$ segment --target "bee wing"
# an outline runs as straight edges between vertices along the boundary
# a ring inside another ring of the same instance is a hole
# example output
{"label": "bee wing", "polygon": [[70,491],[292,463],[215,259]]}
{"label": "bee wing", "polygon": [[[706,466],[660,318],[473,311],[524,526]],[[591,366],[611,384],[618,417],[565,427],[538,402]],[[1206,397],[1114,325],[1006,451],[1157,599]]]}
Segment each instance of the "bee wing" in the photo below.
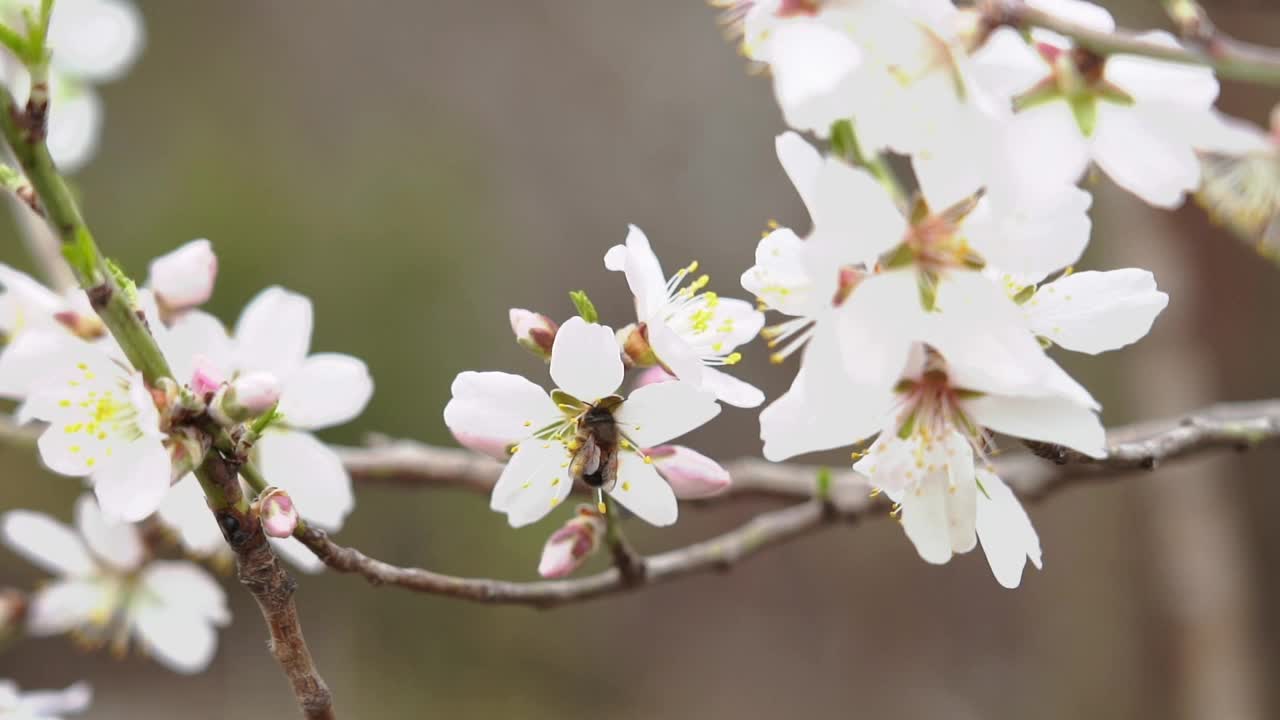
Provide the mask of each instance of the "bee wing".
{"label": "bee wing", "polygon": [[601,488],[606,491],[611,491],[617,483],[619,460],[619,454],[617,449],[613,448],[605,452],[602,457],[601,466],[601,473],[602,481]]}
{"label": "bee wing", "polygon": [[573,479],[581,481],[587,476],[596,473],[600,467],[601,457],[600,447],[591,435],[587,435],[583,440],[581,447],[576,451],[570,464],[570,474]]}

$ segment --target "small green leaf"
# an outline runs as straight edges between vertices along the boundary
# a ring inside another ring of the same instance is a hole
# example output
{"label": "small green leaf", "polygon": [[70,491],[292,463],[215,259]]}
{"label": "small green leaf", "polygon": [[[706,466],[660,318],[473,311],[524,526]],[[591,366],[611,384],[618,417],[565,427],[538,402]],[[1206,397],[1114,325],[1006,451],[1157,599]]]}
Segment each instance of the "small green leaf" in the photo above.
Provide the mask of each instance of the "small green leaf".
{"label": "small green leaf", "polygon": [[124,293],[126,301],[130,307],[137,307],[137,288],[134,282],[115,261],[107,258],[106,263],[108,270],[118,286]]}
{"label": "small green leaf", "polygon": [[590,323],[599,323],[599,317],[595,307],[584,291],[579,290],[568,293],[579,315],[585,320]]}

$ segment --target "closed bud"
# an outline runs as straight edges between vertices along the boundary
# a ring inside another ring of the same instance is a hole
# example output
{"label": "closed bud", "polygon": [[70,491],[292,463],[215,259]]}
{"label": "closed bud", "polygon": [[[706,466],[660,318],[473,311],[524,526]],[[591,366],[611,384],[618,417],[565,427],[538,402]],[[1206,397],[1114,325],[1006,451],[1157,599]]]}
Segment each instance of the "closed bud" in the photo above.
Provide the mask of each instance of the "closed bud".
{"label": "closed bud", "polygon": [[551,350],[559,326],[547,316],[528,310],[513,307],[509,312],[510,324],[517,341],[523,348],[545,360],[550,360]]}
{"label": "closed bud", "polygon": [[85,340],[96,340],[106,335],[107,331],[105,325],[96,314],[68,310],[54,313],[54,318],[76,336]]}
{"label": "closed bud", "polygon": [[594,508],[588,505],[579,505],[574,517],[551,535],[544,547],[538,569],[539,574],[545,578],[558,578],[567,576],[579,567],[600,548],[605,534],[605,521]]}
{"label": "closed bud", "polygon": [[257,510],[262,528],[266,535],[277,538],[286,538],[291,537],[299,522],[298,512],[290,496],[283,489],[268,487],[255,502],[254,506]]}
{"label": "closed bud", "polygon": [[225,377],[220,369],[211,362],[206,356],[198,355],[194,359],[194,369],[189,384],[192,391],[202,398],[207,398],[208,395],[217,391],[225,381]]}
{"label": "closed bud", "polygon": [[652,458],[655,469],[668,483],[678,499],[696,499],[709,497],[725,491],[731,485],[731,478],[727,470],[715,461],[687,447],[676,445],[663,445],[645,450],[645,454]]}
{"label": "closed bud", "polygon": [[205,239],[196,239],[169,253],[153,260],[149,269],[149,284],[154,292],[164,314],[170,316],[176,315],[203,304],[211,297],[217,273],[218,262],[209,241]]}
{"label": "closed bud", "polygon": [[630,366],[644,368],[652,367],[658,364],[658,359],[648,340],[648,328],[644,322],[636,324],[630,324],[616,331],[616,337],[622,352],[623,359]]}
{"label": "closed bud", "polygon": [[273,409],[280,400],[280,385],[275,376],[267,372],[251,372],[237,378],[228,385],[223,386],[215,395],[210,407],[210,412],[221,424],[229,426],[261,415]]}

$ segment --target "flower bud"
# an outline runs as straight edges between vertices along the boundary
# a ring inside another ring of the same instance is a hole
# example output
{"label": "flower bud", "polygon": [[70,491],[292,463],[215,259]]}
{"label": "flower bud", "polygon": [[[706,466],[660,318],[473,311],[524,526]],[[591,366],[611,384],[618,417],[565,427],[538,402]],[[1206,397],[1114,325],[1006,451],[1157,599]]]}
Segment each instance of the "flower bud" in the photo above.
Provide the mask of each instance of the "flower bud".
{"label": "flower bud", "polygon": [[229,426],[263,414],[276,406],[280,397],[280,385],[275,376],[267,372],[251,372],[239,377],[228,385],[223,386],[215,395],[210,407],[211,414],[222,424]]}
{"label": "flower bud", "polygon": [[635,379],[635,389],[649,385],[672,381],[678,379],[666,371],[663,367],[656,365],[645,370]]}
{"label": "flower bud", "polygon": [[153,260],[149,269],[149,282],[164,313],[168,315],[176,315],[205,303],[212,294],[217,272],[217,259],[207,239],[196,239],[169,253]]}
{"label": "flower bud", "polygon": [[559,326],[547,316],[524,309],[512,308],[509,312],[510,323],[518,344],[530,352],[545,360],[549,360],[551,355],[551,349]]}
{"label": "flower bud", "polygon": [[193,374],[190,380],[189,385],[193,392],[202,397],[206,397],[220,388],[225,381],[225,377],[222,372],[210,359],[203,355],[196,355],[193,360],[194,367]]}
{"label": "flower bud", "polygon": [[648,340],[648,328],[644,322],[636,324],[630,324],[616,331],[616,337],[622,352],[623,359],[629,366],[647,368],[658,364],[658,359]]}
{"label": "flower bud", "polygon": [[687,447],[676,445],[665,445],[644,450],[645,454],[652,458],[654,467],[672,488],[678,499],[696,499],[710,497],[726,490],[731,483],[731,478],[727,470],[713,460]]}
{"label": "flower bud", "polygon": [[96,340],[106,335],[107,331],[104,323],[96,314],[67,310],[54,313],[54,318],[76,336],[85,340]]}
{"label": "flower bud", "polygon": [[538,569],[539,574],[545,578],[558,578],[567,576],[580,566],[600,548],[605,532],[605,520],[589,505],[579,505],[575,516],[551,535],[544,547]]}
{"label": "flower bud", "polygon": [[298,525],[299,519],[298,512],[290,497],[284,490],[269,486],[255,502],[263,530],[266,535],[277,538],[287,538],[291,536]]}

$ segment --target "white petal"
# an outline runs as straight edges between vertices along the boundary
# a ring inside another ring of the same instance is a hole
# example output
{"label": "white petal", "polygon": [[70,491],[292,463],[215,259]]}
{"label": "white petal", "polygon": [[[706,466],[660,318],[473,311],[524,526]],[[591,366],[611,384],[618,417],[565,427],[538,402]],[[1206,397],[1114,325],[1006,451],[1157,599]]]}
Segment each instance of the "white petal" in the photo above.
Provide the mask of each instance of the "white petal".
{"label": "white petal", "polygon": [[217,625],[225,625],[231,621],[231,615],[227,605],[224,591],[217,581],[197,564],[181,561],[157,561],[150,564],[142,575],[142,586],[151,594],[151,601],[169,606],[181,608],[185,612]]}
{"label": "white petal", "polygon": [[43,587],[32,596],[27,618],[26,629],[33,636],[45,636],[60,634],[82,626],[115,609],[116,596],[112,587],[96,580],[72,579],[53,582]]}
{"label": "white petal", "polygon": [[789,228],[780,228],[771,232],[760,241],[755,252],[755,265],[742,274],[741,285],[771,308],[788,315],[807,316],[817,311],[816,300],[809,291],[810,280],[805,264],[804,251],[805,243]]}
{"label": "white petal", "polygon": [[510,525],[518,528],[540,520],[564,500],[573,487],[567,468],[571,455],[561,442],[530,439],[521,444],[504,470],[493,490],[490,505],[491,509],[507,514]]}
{"label": "white petal", "polygon": [[971,71],[976,83],[998,98],[1006,99],[1029,88],[1049,75],[1049,67],[1024,38],[1013,28],[1002,27],[995,30],[983,45],[972,55]]}
{"label": "white petal", "polygon": [[579,317],[574,317],[565,322],[560,328],[553,343],[550,373],[558,388],[585,402],[592,402],[615,393],[622,382],[624,370],[613,330],[605,326],[589,323]]}
{"label": "white petal", "polygon": [[458,375],[452,385],[452,397],[444,411],[444,421],[454,434],[470,438],[485,438],[494,440],[491,444],[504,448],[560,419],[562,415],[545,390],[521,376],[498,372],[465,372]]}
{"label": "white petal", "polygon": [[1104,8],[1096,4],[1082,0],[1027,0],[1028,5],[1072,23],[1101,32],[1112,32],[1115,28],[1115,21],[1109,12]]}
{"label": "white petal", "polygon": [[78,86],[75,91],[64,94],[53,91],[59,102],[54,102],[50,107],[47,145],[56,165],[65,173],[74,173],[91,159],[97,147],[102,128],[103,116],[102,102],[97,93],[87,86]]}
{"label": "white petal", "polygon": [[268,538],[276,554],[286,560],[297,569],[308,574],[317,574],[324,571],[326,566],[310,549],[294,538],[279,539],[275,538]]}
{"label": "white petal", "polygon": [[313,324],[313,307],[308,298],[279,287],[271,287],[258,294],[243,310],[235,329],[235,337],[238,356],[238,369],[246,371],[260,370],[270,372],[283,381],[287,381],[292,373],[303,364],[310,346]]}
{"label": "white petal", "polygon": [[198,556],[210,556],[229,549],[220,529],[208,507],[203,493],[194,475],[188,474],[171,488],[158,508],[158,517],[172,530],[179,534],[183,546],[188,552]]}
{"label": "white petal", "polygon": [[156,331],[157,341],[168,360],[174,376],[182,384],[190,381],[199,360],[216,369],[226,378],[234,366],[234,347],[225,327],[216,317],[198,310],[192,310],[184,314],[166,329]]}
{"label": "white petal", "polygon": [[1041,548],[1038,537],[1022,505],[1002,480],[990,472],[979,470],[978,477],[985,491],[985,497],[978,497],[977,516],[977,532],[993,574],[1001,585],[1007,588],[1015,588],[1020,584],[1023,568],[1028,558],[1037,569],[1041,567]]}
{"label": "white petal", "polygon": [[92,497],[83,494],[77,501],[75,508],[76,525],[85,542],[92,553],[111,567],[123,572],[130,572],[138,568],[145,558],[146,552],[138,532],[135,527],[127,523],[109,521],[103,514]]}
{"label": "white petal", "polygon": [[792,21],[776,28],[771,39],[770,67],[774,78],[775,95],[790,125],[796,128],[826,131],[834,121],[852,115],[853,99],[844,91],[861,61],[861,52],[848,35],[818,22]]}
{"label": "white petal", "polygon": [[51,328],[24,330],[0,350],[0,397],[21,399],[38,390],[39,381],[69,353],[76,351],[84,343],[64,330]]}
{"label": "white petal", "polygon": [[789,131],[776,136],[775,147],[778,160],[795,188],[811,217],[815,215],[818,176],[823,163],[821,154],[797,133]]}
{"label": "white petal", "polygon": [[664,322],[655,322],[647,325],[647,338],[651,348],[663,366],[676,377],[700,388],[703,381],[704,366],[695,348]]}
{"label": "white petal", "polygon": [[11,549],[32,563],[51,574],[70,577],[88,576],[96,571],[96,565],[80,537],[69,527],[46,515],[25,510],[12,510],[0,517],[0,534]]}
{"label": "white petal", "polygon": [[886,190],[865,171],[854,168],[835,158],[828,158],[819,172],[815,213],[813,218],[815,233],[838,238],[850,262],[869,260],[902,242],[907,223]]}
{"label": "white petal", "polygon": [[635,299],[638,319],[645,320],[666,300],[666,280],[659,261],[642,230],[634,225],[630,225],[625,244],[612,247],[605,255],[605,265],[608,270],[624,272],[629,287]]}
{"label": "white petal", "polygon": [[52,63],[62,71],[98,82],[115,79],[125,72],[138,56],[143,46],[143,25],[140,13],[132,3],[121,0],[61,0],[55,7],[49,27],[49,45],[54,50]]}
{"label": "white petal", "polygon": [[1105,430],[1094,412],[1071,401],[1059,398],[1037,398],[985,395],[962,402],[965,411],[976,424],[1015,437],[1062,445],[1098,458],[1106,456],[1106,443]]}
{"label": "white petal", "polygon": [[[1108,58],[1104,67],[1104,78],[1119,87],[1139,102],[1165,102],[1188,108],[1193,107],[1208,108],[1218,96],[1219,86],[1212,68],[1187,64],[1162,61],[1134,55],[1118,54]],[[1178,42],[1167,32],[1149,32],[1141,35],[1143,40],[1168,47],[1178,47]]]}
{"label": "white petal", "polygon": [[1072,274],[1041,287],[1024,306],[1034,332],[1067,349],[1093,354],[1120,348],[1136,341],[1148,333],[1156,317],[1167,305],[1169,296],[1157,290],[1154,276],[1146,270],[1131,268],[1104,272],[1089,271]]}
{"label": "white petal", "polygon": [[349,475],[334,451],[308,432],[280,429],[270,431],[259,440],[256,446],[262,470],[269,483],[288,492],[300,513],[310,522],[326,530],[338,530],[355,505]]}
{"label": "white petal", "polygon": [[713,393],[699,390],[683,380],[645,386],[634,391],[614,413],[615,419],[624,435],[638,447],[650,447],[662,444],[701,426],[719,414],[720,410]]}
{"label": "white petal", "polygon": [[[838,336],[840,350],[839,361],[848,379],[858,386],[869,388],[888,388],[896,384],[905,365],[911,345],[925,333],[926,317],[920,303],[915,273],[910,270],[886,272],[867,277],[853,292],[837,312]],[[821,393],[838,380],[833,379],[814,385]],[[826,374],[834,378],[839,376],[833,371]]]}
{"label": "white petal", "polygon": [[890,397],[886,394],[884,402],[864,401],[866,397],[847,384],[828,388],[830,392],[846,397],[848,402],[837,401],[818,406],[808,403],[807,372],[802,369],[797,375],[791,388],[762,411],[760,415],[761,437],[764,443],[763,455],[766,459],[777,462],[801,454],[851,445],[879,431]]}
{"label": "white petal", "polygon": [[1010,176],[1010,184],[1027,183],[1041,183],[1052,186],[1075,183],[1087,168],[1089,160],[1089,147],[1066,101],[1053,101],[1017,113],[1007,125],[1007,141],[1015,151],[1009,155],[1007,172]]}
{"label": "white petal", "polygon": [[154,604],[144,604],[134,612],[132,620],[136,636],[149,655],[165,666],[178,673],[193,674],[203,671],[211,662],[216,651],[217,635],[215,628],[207,620],[178,607]]}
{"label": "white petal", "polygon": [[655,526],[664,527],[675,523],[678,515],[677,500],[671,488],[652,465],[635,452],[622,452],[619,456],[618,482],[608,493],[640,518]]}
{"label": "white petal", "polygon": [[707,367],[702,372],[702,388],[713,393],[717,399],[735,407],[746,408],[752,408],[757,407],[763,403],[765,399],[764,393],[754,386],[715,368]]}
{"label": "white petal", "polygon": [[309,356],[299,369],[288,378],[282,389],[279,409],[291,426],[309,429],[319,429],[344,423],[359,415],[368,403],[373,391],[373,381],[364,362],[350,355],[327,353]]}
{"label": "white petal", "polygon": [[929,474],[914,487],[907,490],[901,499],[902,511],[901,519],[903,528],[922,559],[933,564],[946,564],[953,554],[947,506],[948,488],[946,477],[943,473],[934,472]]}
{"label": "white petal", "polygon": [[984,199],[964,224],[963,229],[972,246],[992,265],[1002,271],[1032,276],[1037,279],[1078,261],[1089,240],[1091,223],[1088,213],[1092,198],[1090,194],[1073,186],[1066,186],[1053,197],[1041,199],[1035,206],[1019,198],[1006,199],[996,194]]}
{"label": "white petal", "polygon": [[[58,720],[53,716],[64,714],[77,714],[87,710],[92,700],[92,688],[86,683],[80,681],[60,691],[35,691],[24,693],[22,697],[22,709],[35,713],[38,717],[30,720]],[[13,720],[24,720],[20,717]]]}
{"label": "white petal", "polygon": [[1157,207],[1174,208],[1181,204],[1185,193],[1194,190],[1200,182],[1200,165],[1189,141],[1172,138],[1158,115],[1146,115],[1139,112],[1140,108],[1123,108],[1107,102],[1099,102],[1096,130],[1092,139],[1092,152],[1095,162],[1117,184]]}
{"label": "white petal", "polygon": [[148,285],[168,309],[179,311],[185,311],[207,302],[212,295],[217,269],[217,258],[208,239],[198,239],[189,242],[170,252],[153,260],[149,266]]}
{"label": "white petal", "polygon": [[139,521],[149,516],[158,509],[171,484],[172,469],[169,452],[158,440],[142,438],[132,443],[118,448],[109,462],[103,462],[93,474],[94,492],[105,516],[131,522]]}
{"label": "white petal", "polygon": [[976,517],[977,489],[973,453],[969,442],[957,432],[952,432],[944,441],[947,454],[948,493],[947,506],[948,526],[952,552],[964,553],[973,549],[977,543],[975,527]]}

